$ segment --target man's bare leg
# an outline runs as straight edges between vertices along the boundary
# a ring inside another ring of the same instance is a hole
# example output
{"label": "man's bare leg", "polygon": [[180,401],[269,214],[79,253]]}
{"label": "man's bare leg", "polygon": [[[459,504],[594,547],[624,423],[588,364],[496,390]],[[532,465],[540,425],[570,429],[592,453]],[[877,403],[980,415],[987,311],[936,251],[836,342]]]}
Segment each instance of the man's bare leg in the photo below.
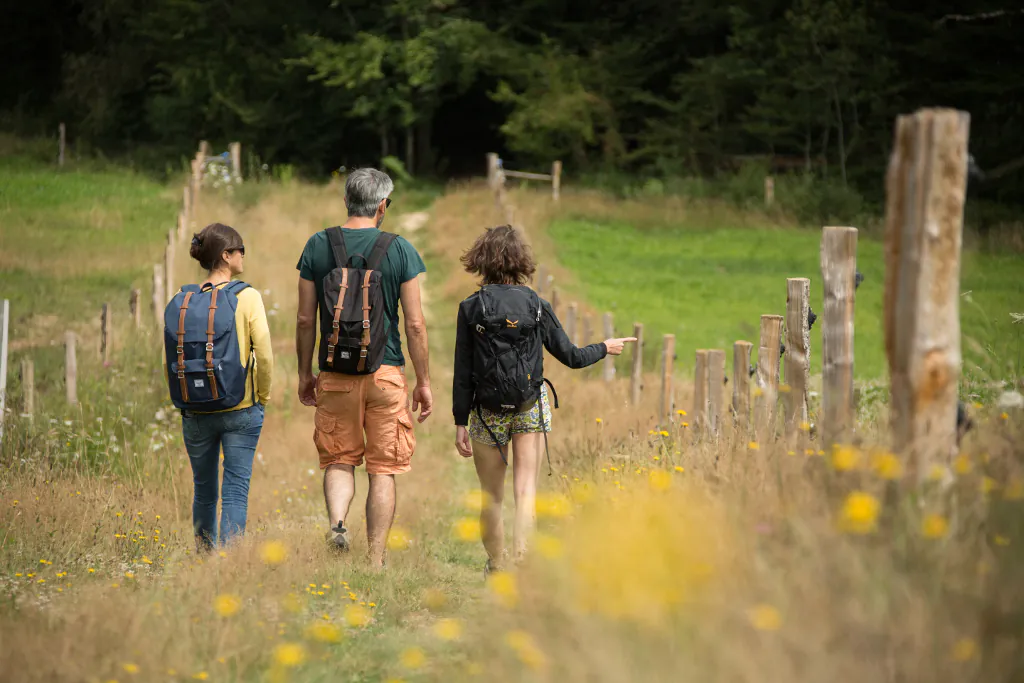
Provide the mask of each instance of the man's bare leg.
{"label": "man's bare leg", "polygon": [[[354,467],[346,464],[332,464],[325,469],[323,487],[329,522],[332,529],[332,539],[334,529],[343,527],[349,511],[350,506],[355,494],[355,488]],[[347,550],[347,536],[341,544],[335,538],[335,543],[343,549]]]}
{"label": "man's bare leg", "polygon": [[369,474],[369,489],[366,504],[367,536],[368,540],[368,558],[372,567],[377,568],[382,567],[388,538],[393,523],[396,506],[396,484],[394,475]]}

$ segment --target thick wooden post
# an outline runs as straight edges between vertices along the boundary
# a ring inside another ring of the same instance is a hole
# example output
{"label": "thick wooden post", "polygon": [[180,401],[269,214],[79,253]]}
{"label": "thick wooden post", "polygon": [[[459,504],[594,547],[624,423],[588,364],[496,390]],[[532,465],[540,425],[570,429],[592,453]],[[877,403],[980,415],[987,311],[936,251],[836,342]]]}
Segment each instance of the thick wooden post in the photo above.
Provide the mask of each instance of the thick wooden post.
{"label": "thick wooden post", "polygon": [[583,315],[582,320],[582,335],[580,339],[580,345],[586,345],[592,343],[593,337],[592,315],[588,312]]}
{"label": "thick wooden post", "polygon": [[177,289],[174,285],[174,265],[175,253],[173,239],[173,233],[169,233],[168,243],[165,248],[164,271],[165,288],[164,299],[164,305],[172,298]]}
{"label": "thick wooden post", "polygon": [[191,178],[190,199],[190,204],[192,212],[191,218],[194,220],[195,216],[195,208],[199,201],[200,190],[201,186],[201,167],[198,154],[191,162],[191,168],[192,174]]}
{"label": "thick wooden post", "polygon": [[34,416],[34,363],[31,359],[23,358],[21,362],[20,374],[22,390],[22,412],[28,416],[31,421]]}
{"label": "thick wooden post", "polygon": [[910,481],[928,474],[931,464],[946,460],[956,449],[957,390],[961,361],[961,337],[959,311],[962,230],[970,118],[968,113],[951,109],[924,109],[897,118],[893,146],[888,167],[885,246],[886,262],[884,320],[885,346],[891,381],[891,425],[894,449],[907,455]]}
{"label": "thick wooden post", "polygon": [[158,328],[162,326],[163,314],[166,303],[163,299],[166,293],[164,286],[163,264],[154,264],[153,271],[152,306],[153,306],[154,320]]}
{"label": "thick wooden post", "polygon": [[191,193],[189,185],[187,183],[183,188],[183,192],[182,211],[185,217],[186,223],[186,236],[187,234],[187,230],[191,229],[193,217],[192,212]]}
{"label": "thick wooden post", "polygon": [[[604,358],[603,377],[606,382],[610,382],[614,380],[616,372],[615,367],[614,356],[608,355]],[[614,338],[614,332],[613,317],[611,313],[605,313],[603,317],[604,337],[608,339]]]}
{"label": "thick wooden post", "polygon": [[553,200],[558,201],[560,197],[560,188],[561,180],[562,162],[559,160],[553,161],[551,174],[552,180],[552,194]]}
{"label": "thick wooden post", "polygon": [[68,403],[72,405],[77,404],[77,369],[76,346],[76,337],[74,333],[69,331],[65,335],[65,378],[66,398]]}
{"label": "thick wooden post", "polygon": [[694,434],[698,436],[705,434],[707,426],[708,386],[709,381],[708,354],[707,349],[700,349],[695,351],[695,369],[693,399],[693,405],[690,416]]}
{"label": "thick wooden post", "polygon": [[[854,398],[853,375],[854,349],[854,310],[856,263],[857,229],[852,227],[830,227],[823,227],[821,247],[821,263],[824,291],[824,305],[822,327],[823,388],[822,395],[822,444],[827,447],[849,438],[854,424]],[[955,427],[955,413],[950,419]]]}
{"label": "thick wooden post", "polygon": [[141,327],[141,290],[137,288],[131,290],[129,305],[130,311],[136,328]]}
{"label": "thick wooden post", "polygon": [[572,343],[578,346],[577,325],[577,302],[570,302],[567,309],[566,317],[564,327],[567,336]]}
{"label": "thick wooden post", "polygon": [[634,346],[634,353],[632,361],[631,384],[631,402],[634,406],[639,403],[642,387],[643,357],[643,323],[635,323],[634,328],[633,335],[637,340]]}
{"label": "thick wooden post", "polygon": [[558,317],[559,301],[559,291],[556,287],[552,287],[550,301],[549,301],[552,311],[556,317]]}
{"label": "thick wooden post", "polygon": [[710,433],[714,435],[720,435],[723,430],[723,418],[725,411],[724,395],[726,375],[726,364],[725,351],[720,349],[708,349],[707,354],[708,380],[708,405],[707,420]]}
{"label": "thick wooden post", "polygon": [[752,343],[741,340],[734,342],[733,352],[733,394],[732,403],[737,427],[744,429],[749,428],[750,420],[750,400],[749,371]]}
{"label": "thick wooden post", "polygon": [[675,334],[664,334],[661,363],[662,376],[661,381],[661,394],[659,422],[664,420],[664,424],[671,424],[673,406],[672,389],[673,362],[675,353]]}
{"label": "thick wooden post", "polygon": [[59,140],[58,163],[59,167],[63,167],[65,159],[66,139],[66,128],[65,123],[61,122],[59,125]]}
{"label": "thick wooden post", "polygon": [[772,176],[766,176],[764,182],[764,199],[766,207],[771,207],[774,203],[775,191],[774,180]]}
{"label": "thick wooden post", "polygon": [[789,388],[786,427],[787,433],[794,434],[802,423],[808,421],[807,404],[807,387],[809,376],[810,352],[810,329],[808,324],[810,285],[810,280],[805,278],[788,278],[787,286],[785,377]]}
{"label": "thick wooden post", "polygon": [[101,321],[101,343],[100,347],[101,359],[104,365],[109,364],[112,343],[111,330],[111,306],[107,303],[102,304]]}
{"label": "thick wooden post", "polygon": [[187,233],[187,219],[184,211],[180,211],[178,215],[177,228],[177,237],[178,241],[183,241]]}
{"label": "thick wooden post", "polygon": [[487,185],[494,191],[496,191],[496,187],[498,166],[498,155],[495,153],[487,153],[486,157],[487,167]]}
{"label": "thick wooden post", "polygon": [[538,264],[536,274],[536,290],[539,296],[543,297],[547,283],[547,279],[548,277],[546,264]]}
{"label": "thick wooden post", "polygon": [[232,173],[232,178],[235,183],[241,182],[241,146],[239,142],[233,142],[229,144]]}
{"label": "thick wooden post", "polygon": [[770,438],[774,434],[774,429],[778,394],[782,327],[783,317],[778,315],[762,315],[761,320],[757,372],[757,386],[760,392],[756,405],[757,415],[758,438],[762,440]]}

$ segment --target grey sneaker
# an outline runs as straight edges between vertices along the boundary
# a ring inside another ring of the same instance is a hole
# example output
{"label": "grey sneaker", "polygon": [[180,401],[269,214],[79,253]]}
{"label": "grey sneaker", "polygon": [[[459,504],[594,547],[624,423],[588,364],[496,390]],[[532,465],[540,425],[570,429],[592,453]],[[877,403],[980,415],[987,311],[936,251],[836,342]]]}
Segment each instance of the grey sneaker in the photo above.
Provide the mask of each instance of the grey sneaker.
{"label": "grey sneaker", "polygon": [[348,530],[344,527],[343,522],[339,522],[337,526],[332,527],[327,534],[327,540],[332,549],[342,552],[348,552],[350,547],[347,535]]}

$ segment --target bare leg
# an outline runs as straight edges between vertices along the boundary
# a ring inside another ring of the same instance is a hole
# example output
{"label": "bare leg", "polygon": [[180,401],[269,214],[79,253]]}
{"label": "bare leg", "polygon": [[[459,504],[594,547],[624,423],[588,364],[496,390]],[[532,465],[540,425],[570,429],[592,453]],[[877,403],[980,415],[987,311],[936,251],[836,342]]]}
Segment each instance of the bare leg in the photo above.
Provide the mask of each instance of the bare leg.
{"label": "bare leg", "polygon": [[342,464],[332,464],[325,469],[323,487],[329,522],[331,526],[341,525],[347,517],[350,506],[355,494],[354,466]]}
{"label": "bare leg", "polygon": [[369,490],[366,503],[366,511],[368,546],[368,556],[371,566],[376,568],[383,566],[387,540],[394,519],[396,502],[396,484],[394,475],[369,474]]}
{"label": "bare leg", "polygon": [[540,433],[512,434],[513,472],[513,484],[515,500],[515,515],[513,529],[514,556],[516,562],[521,561],[526,553],[529,538],[535,526],[536,512],[536,492],[541,450],[541,440],[544,436]]}
{"label": "bare leg", "polygon": [[504,535],[502,512],[506,467],[497,448],[475,441],[472,442],[474,462],[482,490],[484,494],[480,516],[482,542],[493,567],[500,567],[503,559],[504,549]]}

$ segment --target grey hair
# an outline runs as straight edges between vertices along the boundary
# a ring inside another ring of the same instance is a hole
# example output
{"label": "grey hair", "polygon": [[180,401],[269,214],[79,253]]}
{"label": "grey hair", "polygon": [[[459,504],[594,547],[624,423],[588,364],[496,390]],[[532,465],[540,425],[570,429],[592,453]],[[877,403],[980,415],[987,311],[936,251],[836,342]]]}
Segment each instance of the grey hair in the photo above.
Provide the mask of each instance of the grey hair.
{"label": "grey hair", "polygon": [[372,168],[363,168],[354,171],[348,175],[345,185],[345,200],[349,217],[364,217],[371,218],[375,216],[379,205],[395,188],[392,180],[385,172]]}

